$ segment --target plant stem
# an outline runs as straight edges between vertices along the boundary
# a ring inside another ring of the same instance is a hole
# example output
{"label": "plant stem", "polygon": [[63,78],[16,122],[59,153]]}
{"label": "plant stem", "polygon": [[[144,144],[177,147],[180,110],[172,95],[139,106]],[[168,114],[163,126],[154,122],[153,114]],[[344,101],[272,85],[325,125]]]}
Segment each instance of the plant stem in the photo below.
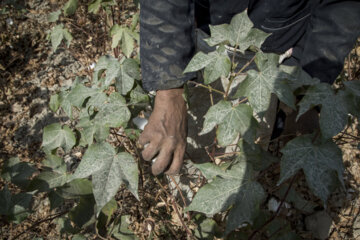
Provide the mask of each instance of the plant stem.
{"label": "plant stem", "polygon": [[235,75],[236,76],[240,75],[255,59],[256,55],[254,55],[251,60],[244,65]]}
{"label": "plant stem", "polygon": [[198,83],[194,81],[189,81],[187,82],[192,83],[196,85],[197,86],[199,86],[207,89],[218,93],[222,95],[225,95],[225,93],[216,89],[213,88],[209,86],[204,85],[200,83]]}
{"label": "plant stem", "polygon": [[160,182],[158,178],[156,177],[155,176],[155,180],[157,183],[162,189],[166,194],[172,201],[172,203],[173,207],[181,222],[181,223],[185,229],[189,238],[191,238],[193,237],[191,232],[188,228],[183,220],[183,219],[176,205],[178,205],[177,204],[173,196],[169,193],[167,191],[164,187]]}
{"label": "plant stem", "polygon": [[[172,182],[174,182],[175,185],[179,193],[185,207],[187,207],[187,205],[185,199],[181,190],[178,184],[174,178],[173,176],[169,176]],[[191,218],[190,214],[191,213],[187,212],[188,220],[192,219]]]}

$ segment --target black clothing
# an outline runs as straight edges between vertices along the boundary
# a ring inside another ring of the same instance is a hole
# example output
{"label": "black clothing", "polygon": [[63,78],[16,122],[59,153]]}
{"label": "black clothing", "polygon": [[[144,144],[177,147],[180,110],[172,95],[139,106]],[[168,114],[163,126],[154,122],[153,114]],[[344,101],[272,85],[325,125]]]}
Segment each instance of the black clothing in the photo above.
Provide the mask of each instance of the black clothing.
{"label": "black clothing", "polygon": [[195,5],[192,0],[142,0],[140,14],[140,47],[143,83],[144,88],[149,91],[154,90],[175,88],[182,86],[184,82],[195,77],[195,73],[181,74],[194,54],[195,48],[194,38],[195,21],[200,28],[206,29],[207,24],[215,25],[229,22],[234,15],[243,11],[248,7],[248,15],[256,27],[272,34],[263,44],[262,51],[269,52],[282,53],[293,46],[293,56],[284,63],[298,64],[311,75],[318,78],[324,82],[332,83],[341,71],[344,59],[351,50],[356,40],[360,35],[360,0],[349,1],[333,0],[288,0],[284,1],[274,0],[197,0]]}

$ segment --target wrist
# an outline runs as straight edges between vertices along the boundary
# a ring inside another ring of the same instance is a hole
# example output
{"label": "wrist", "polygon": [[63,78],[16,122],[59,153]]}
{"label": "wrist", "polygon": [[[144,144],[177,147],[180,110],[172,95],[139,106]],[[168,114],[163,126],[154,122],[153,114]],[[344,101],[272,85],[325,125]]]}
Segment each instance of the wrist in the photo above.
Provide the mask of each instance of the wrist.
{"label": "wrist", "polygon": [[176,89],[159,90],[156,93],[156,98],[165,99],[170,99],[177,98],[181,97],[183,99],[184,88],[174,88]]}

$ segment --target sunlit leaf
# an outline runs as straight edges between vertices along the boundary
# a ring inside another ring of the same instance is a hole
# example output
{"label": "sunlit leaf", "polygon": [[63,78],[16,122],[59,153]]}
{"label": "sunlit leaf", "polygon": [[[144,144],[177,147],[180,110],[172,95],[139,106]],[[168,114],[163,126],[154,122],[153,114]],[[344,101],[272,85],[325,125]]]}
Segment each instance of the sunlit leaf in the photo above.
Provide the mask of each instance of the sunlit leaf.
{"label": "sunlit leaf", "polygon": [[138,172],[137,165],[132,156],[127,153],[116,153],[115,149],[109,144],[105,142],[91,145],[86,152],[80,164],[74,173],[73,178],[83,178],[92,175],[93,191],[98,208],[98,212],[114,197],[120,185],[124,183],[131,192],[138,198],[137,188],[138,190]]}
{"label": "sunlit leaf", "polygon": [[45,149],[52,150],[61,147],[66,151],[68,151],[75,145],[76,141],[75,135],[74,134],[71,129],[67,126],[66,125],[62,127],[59,123],[56,123],[49,125],[44,128],[42,145]]}
{"label": "sunlit leaf", "polygon": [[272,54],[265,54],[261,52],[257,52],[255,61],[259,70],[259,72],[255,70],[250,70],[247,72],[247,76],[244,81],[240,83],[236,96],[239,97],[244,96],[248,97],[251,106],[255,112],[262,116],[266,111],[269,107],[270,103],[271,95],[273,93],[283,102],[295,110],[295,96],[293,95],[290,87],[285,80],[284,75],[278,67],[278,55]]}

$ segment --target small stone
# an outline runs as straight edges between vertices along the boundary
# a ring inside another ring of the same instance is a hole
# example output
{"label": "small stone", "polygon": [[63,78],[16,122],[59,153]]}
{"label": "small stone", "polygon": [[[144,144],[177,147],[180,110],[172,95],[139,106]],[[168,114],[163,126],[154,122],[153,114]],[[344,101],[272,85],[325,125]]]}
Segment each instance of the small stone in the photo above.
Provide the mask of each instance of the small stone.
{"label": "small stone", "polygon": [[307,230],[312,232],[313,236],[318,239],[324,240],[328,238],[329,237],[330,229],[332,224],[332,220],[330,216],[324,211],[319,211],[321,212],[316,212],[316,213],[307,217],[306,217],[305,221],[306,227]]}

